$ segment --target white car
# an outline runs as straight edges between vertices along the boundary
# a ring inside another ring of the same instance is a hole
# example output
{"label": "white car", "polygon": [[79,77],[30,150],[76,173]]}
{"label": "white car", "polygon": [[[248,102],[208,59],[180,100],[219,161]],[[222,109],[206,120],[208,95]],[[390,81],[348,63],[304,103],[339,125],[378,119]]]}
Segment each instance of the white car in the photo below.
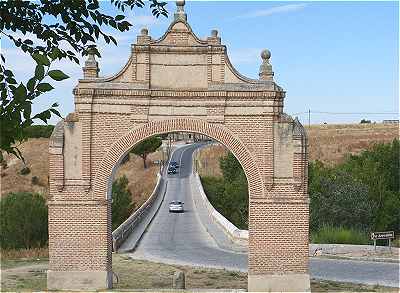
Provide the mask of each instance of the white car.
{"label": "white car", "polygon": [[172,212],[180,213],[184,212],[184,208],[183,207],[184,203],[180,201],[173,201],[171,202],[170,202],[169,206],[169,210],[170,214]]}

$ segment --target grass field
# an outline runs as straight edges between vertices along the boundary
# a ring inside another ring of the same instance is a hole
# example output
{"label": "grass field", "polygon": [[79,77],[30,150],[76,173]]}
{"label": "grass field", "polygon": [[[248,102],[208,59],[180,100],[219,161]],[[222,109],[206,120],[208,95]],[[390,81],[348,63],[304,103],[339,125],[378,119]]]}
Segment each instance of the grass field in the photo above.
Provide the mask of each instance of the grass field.
{"label": "grass field", "polygon": [[[186,287],[189,289],[247,289],[247,274],[223,270],[208,269],[183,266],[175,266],[145,261],[133,260],[125,255],[113,254],[113,269],[119,279],[118,283],[114,280],[114,291],[122,291],[142,289],[172,289],[172,279],[174,272],[179,270],[185,272],[186,280]],[[48,266],[48,259],[30,259],[8,260],[2,258],[1,283],[1,291],[43,291],[47,289],[46,280],[46,273]],[[351,292],[398,292],[398,289],[379,286],[371,286],[348,283],[343,283],[328,281],[312,280],[311,286],[312,292],[330,292],[334,291]]]}

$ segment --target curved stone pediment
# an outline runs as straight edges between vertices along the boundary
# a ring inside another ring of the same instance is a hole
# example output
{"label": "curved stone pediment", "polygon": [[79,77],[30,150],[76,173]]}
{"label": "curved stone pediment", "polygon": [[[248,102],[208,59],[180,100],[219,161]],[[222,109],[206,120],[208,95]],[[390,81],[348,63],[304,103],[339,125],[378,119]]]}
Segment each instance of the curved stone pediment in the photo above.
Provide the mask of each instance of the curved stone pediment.
{"label": "curved stone pediment", "polygon": [[205,39],[201,39],[195,35],[186,19],[186,13],[175,14],[175,19],[170,25],[165,34],[158,39],[153,39],[148,33],[148,29],[143,29],[137,37],[136,43],[132,45],[131,55],[126,64],[119,73],[109,77],[97,77],[97,63],[92,60],[89,66],[84,67],[85,79],[81,80],[77,88],[91,87],[88,83],[97,84],[102,83],[102,88],[108,88],[153,89],[158,90],[162,89],[173,90],[222,90],[245,91],[251,90],[274,91],[284,91],[272,79],[273,73],[267,74],[267,78],[253,79],[243,76],[234,68],[229,59],[226,46],[222,44],[217,31],[213,30],[210,36]]}

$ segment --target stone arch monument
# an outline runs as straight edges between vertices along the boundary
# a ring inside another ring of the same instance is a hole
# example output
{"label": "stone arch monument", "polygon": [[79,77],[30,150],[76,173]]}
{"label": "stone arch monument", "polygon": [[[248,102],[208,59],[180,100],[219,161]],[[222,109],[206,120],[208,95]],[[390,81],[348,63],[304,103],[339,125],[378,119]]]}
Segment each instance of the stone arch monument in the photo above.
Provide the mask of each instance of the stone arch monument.
{"label": "stone arch monument", "polygon": [[213,30],[207,40],[199,39],[188,24],[183,1],[178,1],[173,21],[164,35],[156,40],[151,37],[146,28],[142,30],[131,50],[131,54],[126,64],[120,72],[110,77],[99,77],[99,68],[94,56],[90,55],[83,68],[83,77],[73,91],[75,98],[75,111],[57,124],[50,140],[49,253],[48,289],[103,289],[112,287],[111,199],[107,197],[112,171],[124,154],[138,142],[152,135],[175,131],[189,131],[207,135],[219,141],[234,153],[243,167],[249,183],[249,246],[248,278],[249,291],[307,291],[310,287],[308,268],[308,241],[309,203],[307,191],[307,141],[305,132],[300,122],[283,113],[284,90],[274,82],[272,67],[269,61],[271,54],[267,49],[261,53],[262,61],[258,80],[246,78],[235,70],[229,60],[226,47],[222,43],[217,31]]}

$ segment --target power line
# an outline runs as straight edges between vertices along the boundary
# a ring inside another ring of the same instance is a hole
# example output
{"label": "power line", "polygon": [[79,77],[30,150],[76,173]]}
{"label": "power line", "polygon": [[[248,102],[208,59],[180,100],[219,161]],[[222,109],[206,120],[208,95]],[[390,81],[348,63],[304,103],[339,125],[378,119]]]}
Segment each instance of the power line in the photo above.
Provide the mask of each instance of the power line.
{"label": "power line", "polygon": [[337,115],[399,115],[399,113],[397,112],[336,112],[318,111],[311,111],[310,109],[310,111],[294,113],[293,116],[299,115],[310,114],[318,114]]}

